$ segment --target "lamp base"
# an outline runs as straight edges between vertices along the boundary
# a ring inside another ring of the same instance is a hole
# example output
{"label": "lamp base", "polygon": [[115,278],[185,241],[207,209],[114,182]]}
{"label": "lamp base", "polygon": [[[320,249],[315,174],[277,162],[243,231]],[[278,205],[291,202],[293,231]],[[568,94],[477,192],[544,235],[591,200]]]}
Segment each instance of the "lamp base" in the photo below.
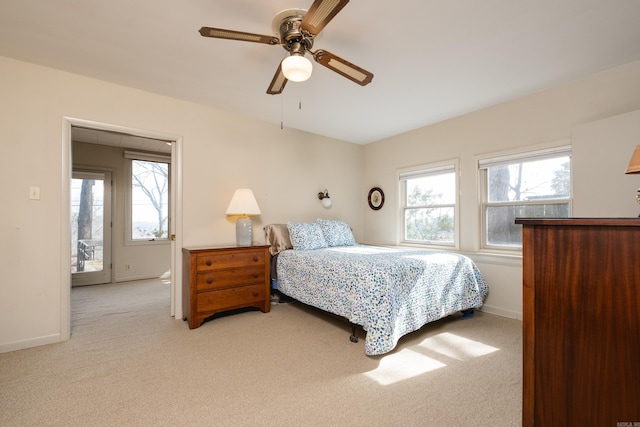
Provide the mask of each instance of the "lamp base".
{"label": "lamp base", "polygon": [[236,242],[238,246],[252,246],[252,222],[249,216],[245,216],[237,219],[236,226]]}

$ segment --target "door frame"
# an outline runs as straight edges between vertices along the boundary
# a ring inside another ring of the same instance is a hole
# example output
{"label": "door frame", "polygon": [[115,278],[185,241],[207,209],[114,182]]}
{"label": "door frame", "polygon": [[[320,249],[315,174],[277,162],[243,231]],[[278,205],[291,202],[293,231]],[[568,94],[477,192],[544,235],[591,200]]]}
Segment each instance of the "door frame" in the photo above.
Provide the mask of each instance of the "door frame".
{"label": "door frame", "polygon": [[71,276],[70,272],[71,258],[71,252],[68,245],[71,240],[70,219],[70,193],[72,174],[72,127],[83,127],[91,129],[123,133],[135,136],[172,141],[171,160],[172,173],[170,179],[171,202],[170,225],[172,231],[171,242],[171,316],[178,320],[182,320],[182,265],[181,261],[182,231],[182,136],[165,132],[151,131],[72,117],[62,116],[62,138],[61,215],[60,281],[60,340],[68,340],[71,335]]}

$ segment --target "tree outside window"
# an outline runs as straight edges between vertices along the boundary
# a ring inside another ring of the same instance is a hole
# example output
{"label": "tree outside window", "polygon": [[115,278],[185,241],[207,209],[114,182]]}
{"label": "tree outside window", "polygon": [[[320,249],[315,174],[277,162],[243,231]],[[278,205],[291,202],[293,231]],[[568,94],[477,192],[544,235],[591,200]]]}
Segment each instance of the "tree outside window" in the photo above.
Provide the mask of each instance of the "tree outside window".
{"label": "tree outside window", "polygon": [[131,227],[130,231],[132,240],[167,240],[169,234],[168,225],[169,175],[169,164],[164,162],[131,159]]}
{"label": "tree outside window", "polygon": [[483,196],[484,248],[520,249],[522,245],[522,227],[515,224],[515,218],[569,217],[571,190],[570,151],[566,148],[556,150],[530,153],[529,154],[501,160],[489,159],[480,162],[480,170],[484,185]]}
{"label": "tree outside window", "polygon": [[408,242],[450,246],[455,244],[456,186],[455,165],[448,165],[400,173],[400,179],[403,197],[403,222],[404,234],[402,240]]}

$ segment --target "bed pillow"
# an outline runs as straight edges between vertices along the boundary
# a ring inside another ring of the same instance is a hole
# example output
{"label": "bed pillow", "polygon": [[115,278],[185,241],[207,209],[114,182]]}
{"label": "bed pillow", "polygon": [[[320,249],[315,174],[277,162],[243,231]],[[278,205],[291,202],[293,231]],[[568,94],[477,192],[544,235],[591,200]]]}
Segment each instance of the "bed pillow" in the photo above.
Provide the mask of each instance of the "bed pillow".
{"label": "bed pillow", "polygon": [[288,222],[287,227],[289,231],[291,241],[294,250],[307,250],[324,248],[329,247],[325,239],[319,224],[315,223],[302,223]]}
{"label": "bed pillow", "polygon": [[293,246],[290,239],[289,231],[286,224],[269,224],[263,228],[265,235],[266,244],[270,246],[269,250],[271,255],[276,255],[284,250],[293,249]]}
{"label": "bed pillow", "polygon": [[325,239],[329,247],[338,246],[351,246],[356,244],[351,228],[345,221],[341,221],[317,219],[317,223],[319,224]]}

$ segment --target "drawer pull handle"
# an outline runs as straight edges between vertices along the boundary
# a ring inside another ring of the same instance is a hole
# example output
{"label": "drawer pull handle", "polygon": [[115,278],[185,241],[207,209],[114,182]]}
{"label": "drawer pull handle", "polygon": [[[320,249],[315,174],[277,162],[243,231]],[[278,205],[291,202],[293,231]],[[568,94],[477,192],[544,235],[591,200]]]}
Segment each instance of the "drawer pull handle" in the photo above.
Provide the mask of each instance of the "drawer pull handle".
{"label": "drawer pull handle", "polygon": [[256,256],[254,256],[253,259],[254,262],[256,262],[260,259]]}
{"label": "drawer pull handle", "polygon": [[206,281],[207,283],[208,284],[212,284],[213,280],[213,279],[209,277],[209,279],[208,277]]}
{"label": "drawer pull handle", "polygon": [[212,261],[209,259],[207,259],[205,263],[207,266],[211,266],[212,265]]}
{"label": "drawer pull handle", "polygon": [[259,295],[259,293],[257,292],[253,292],[253,297],[258,297]]}
{"label": "drawer pull handle", "polygon": [[258,276],[258,274],[256,273],[254,273],[252,274],[253,278],[257,278]]}

